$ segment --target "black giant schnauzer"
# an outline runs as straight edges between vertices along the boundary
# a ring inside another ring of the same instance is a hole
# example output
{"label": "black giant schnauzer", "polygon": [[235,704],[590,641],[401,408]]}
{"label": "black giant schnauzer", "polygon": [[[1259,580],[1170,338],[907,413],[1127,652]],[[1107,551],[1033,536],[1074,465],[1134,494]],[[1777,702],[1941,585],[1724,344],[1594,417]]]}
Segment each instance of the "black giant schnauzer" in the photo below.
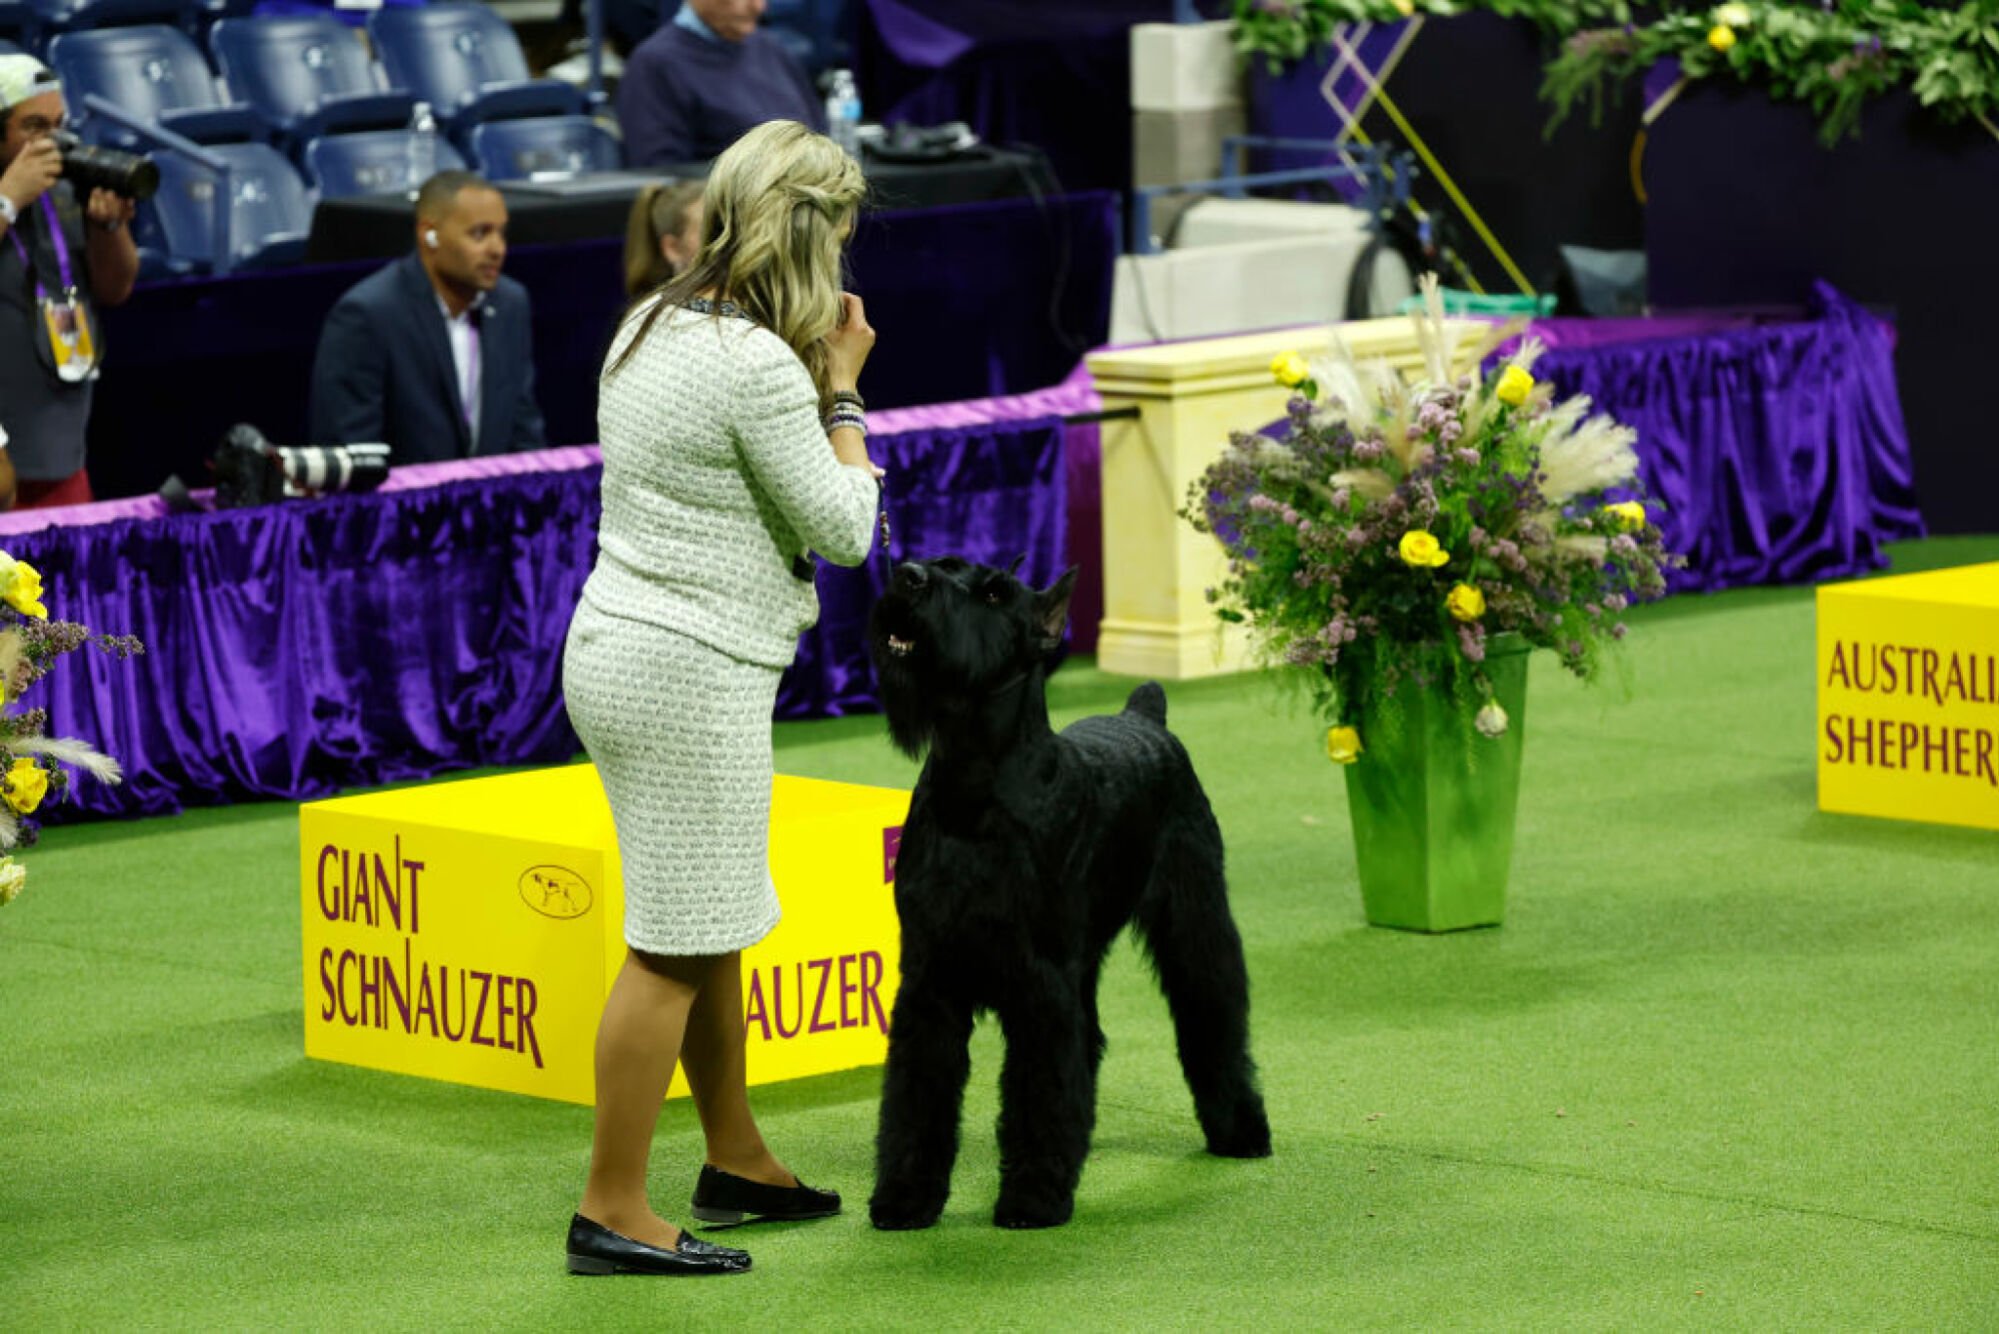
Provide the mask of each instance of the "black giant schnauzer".
{"label": "black giant schnauzer", "polygon": [[1267,1156],[1271,1139],[1248,1042],[1248,982],[1240,939],[1227,904],[1221,834],[1183,746],[1165,727],[1165,694],[1155,682],[1135,689],[1121,714],[1084,718],[1058,735],[1048,725],[1044,679],[1058,657],[1075,570],[1038,593],[1004,570],[951,558],[898,565],[872,619],[871,642],[892,739],[913,757],[928,749],[898,854],[895,900],[901,924],[901,984],[892,1015],[870,1219],[880,1229],[924,1228],[937,1221],[949,1193],[974,1014],[996,1011],[1006,1043],[998,1129],[1002,1181],[993,1221],[1011,1228],[1053,1227],[1069,1220],[1094,1121],[1097,1073],[1105,1045],[1097,1014],[1098,977],[1111,941],[1130,923],[1148,952],[1174,1018],[1180,1059],[1210,1153],[1233,1157]]}

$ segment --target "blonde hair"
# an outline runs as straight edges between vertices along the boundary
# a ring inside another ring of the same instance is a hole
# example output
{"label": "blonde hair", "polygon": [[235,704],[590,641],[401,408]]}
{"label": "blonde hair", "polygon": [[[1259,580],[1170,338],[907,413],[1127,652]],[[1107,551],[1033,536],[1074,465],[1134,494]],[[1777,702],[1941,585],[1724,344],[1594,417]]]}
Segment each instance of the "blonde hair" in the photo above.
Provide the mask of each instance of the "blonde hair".
{"label": "blonde hair", "polygon": [[664,311],[709,291],[784,340],[803,361],[820,393],[822,409],[830,404],[824,339],[836,328],[842,313],[842,252],[848,229],[866,195],[866,180],[857,162],[833,141],[794,121],[771,121],[751,129],[717,159],[707,180],[701,248],[694,264],[668,282],[626,346],[605,371],[606,378],[616,374],[644,340]]}
{"label": "blonde hair", "polygon": [[662,182],[647,185],[635,199],[628,220],[624,250],[625,285],[628,298],[634,300],[656,289],[674,276],[674,269],[661,251],[662,238],[679,236],[687,226],[689,212],[702,197],[706,184],[699,180]]}

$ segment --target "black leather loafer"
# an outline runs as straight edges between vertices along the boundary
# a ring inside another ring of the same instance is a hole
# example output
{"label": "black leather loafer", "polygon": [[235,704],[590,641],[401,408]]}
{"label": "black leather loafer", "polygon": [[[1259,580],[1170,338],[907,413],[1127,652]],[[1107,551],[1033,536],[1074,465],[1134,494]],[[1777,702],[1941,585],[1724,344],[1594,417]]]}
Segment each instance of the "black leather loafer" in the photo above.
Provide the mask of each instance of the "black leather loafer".
{"label": "black leather loafer", "polygon": [[748,1271],[752,1259],[746,1252],[702,1241],[683,1231],[676,1248],[669,1250],[636,1241],[576,1214],[572,1219],[567,1238],[567,1264],[569,1273],[583,1275],[638,1274],[671,1276],[721,1274]]}
{"label": "black leather loafer", "polygon": [[841,1209],[841,1198],[836,1192],[816,1190],[801,1183],[790,1187],[768,1185],[741,1178],[709,1165],[703,1165],[692,1199],[690,1212],[697,1221],[710,1228],[729,1227],[759,1221],[799,1221],[836,1215]]}

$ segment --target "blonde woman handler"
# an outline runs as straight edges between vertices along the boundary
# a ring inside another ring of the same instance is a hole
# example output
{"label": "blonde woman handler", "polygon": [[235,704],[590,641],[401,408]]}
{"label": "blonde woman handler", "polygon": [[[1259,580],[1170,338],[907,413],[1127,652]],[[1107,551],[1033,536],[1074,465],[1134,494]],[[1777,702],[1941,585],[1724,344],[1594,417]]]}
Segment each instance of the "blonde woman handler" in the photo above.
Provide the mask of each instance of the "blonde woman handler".
{"label": "blonde woman handler", "polygon": [[779,675],[818,613],[812,553],[851,567],[868,555],[881,475],[868,461],[857,377],[875,339],[858,299],[840,290],[840,255],[866,187],[858,166],[831,141],[791,121],[762,124],[719,157],[709,178],[701,247],[691,267],[631,311],[613,344],[600,388],[603,506],[599,556],[570,629],[563,665],[569,715],[597,766],[614,816],[623,861],[628,954],[605,1005],[595,1049],[596,1117],[589,1177],[566,1243],[572,1273],[716,1274],[749,1269],[746,1252],[693,1239],[650,1207],[646,1168],[655,1125],[677,1060],[685,1069],[707,1146],[690,1208],[706,1223],[823,1217],[839,1211],[839,1195],[804,1186],[766,1145],[747,1102],[740,951],[764,937],[780,918],[765,843],[772,781],[771,718]]}

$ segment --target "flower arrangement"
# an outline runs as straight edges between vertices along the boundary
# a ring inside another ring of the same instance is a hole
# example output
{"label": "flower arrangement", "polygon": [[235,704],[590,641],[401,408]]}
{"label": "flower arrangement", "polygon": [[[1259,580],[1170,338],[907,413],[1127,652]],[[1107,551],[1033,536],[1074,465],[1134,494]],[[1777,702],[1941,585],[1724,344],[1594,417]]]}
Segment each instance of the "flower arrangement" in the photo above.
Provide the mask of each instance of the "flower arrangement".
{"label": "flower arrangement", "polygon": [[1644,73],[1662,59],[1676,59],[1684,79],[1728,78],[1764,87],[1773,97],[1806,102],[1819,118],[1821,139],[1828,147],[1857,130],[1866,101],[1903,86],[1946,121],[1977,119],[1999,136],[1999,10],[1988,0],[1970,0],[1954,8],[1930,7],[1911,0],[1841,0],[1836,4],[1730,2],[1708,8],[1664,9],[1650,22],[1573,30],[1544,71],[1542,95],[1554,103],[1556,123],[1584,99],[1598,116],[1607,91]]}
{"label": "flower arrangement", "polygon": [[1393,22],[1420,14],[1442,16],[1482,9],[1531,21],[1562,44],[1545,68],[1542,95],[1556,105],[1551,127],[1585,100],[1597,115],[1608,93],[1667,58],[1677,59],[1683,76],[1692,80],[1723,76],[1762,87],[1773,97],[1806,102],[1820,118],[1822,140],[1829,146],[1856,130],[1866,100],[1905,86],[1945,121],[1977,120],[1999,136],[1999,8],[1990,0],[1965,0],[1953,8],[1907,0],[1788,0],[1641,7],[1647,21],[1637,23],[1627,0],[1235,0],[1234,44],[1245,57],[1262,57],[1274,74],[1281,66],[1327,48],[1339,24]]}
{"label": "flower arrangement", "polygon": [[70,791],[69,765],[110,784],[121,780],[118,764],[83,741],[44,736],[48,714],[40,708],[15,711],[22,694],[51,669],[56,658],[90,643],[120,659],[144,652],[138,639],[128,636],[101,636],[74,622],[50,620],[39,571],[0,550],[0,851],[0,907],[12,901],[25,887],[26,869],[11,854],[14,848],[33,845],[38,835],[37,811],[50,799],[59,800]]}
{"label": "flower arrangement", "polygon": [[[1496,738],[1509,726],[1483,667],[1493,638],[1507,633],[1556,653],[1565,668],[1586,679],[1597,671],[1605,648],[1627,633],[1620,614],[1634,601],[1664,594],[1663,568],[1675,563],[1638,489],[1632,431],[1591,410],[1586,396],[1555,402],[1552,387],[1531,375],[1541,348],[1529,338],[1493,373],[1452,376],[1458,331],[1445,322],[1436,278],[1423,279],[1424,309],[1412,316],[1424,358],[1424,378],[1409,385],[1388,367],[1360,367],[1337,342],[1333,357],[1309,363],[1292,352],[1275,359],[1274,378],[1295,390],[1279,435],[1240,433],[1191,488],[1181,516],[1220,539],[1228,555],[1227,579],[1207,594],[1224,620],[1247,624],[1264,659],[1303,668],[1317,707],[1330,722],[1328,758],[1350,764],[1364,752],[1363,715],[1405,686],[1447,691],[1477,733]],[[1514,331],[1495,329],[1473,365]]]}

